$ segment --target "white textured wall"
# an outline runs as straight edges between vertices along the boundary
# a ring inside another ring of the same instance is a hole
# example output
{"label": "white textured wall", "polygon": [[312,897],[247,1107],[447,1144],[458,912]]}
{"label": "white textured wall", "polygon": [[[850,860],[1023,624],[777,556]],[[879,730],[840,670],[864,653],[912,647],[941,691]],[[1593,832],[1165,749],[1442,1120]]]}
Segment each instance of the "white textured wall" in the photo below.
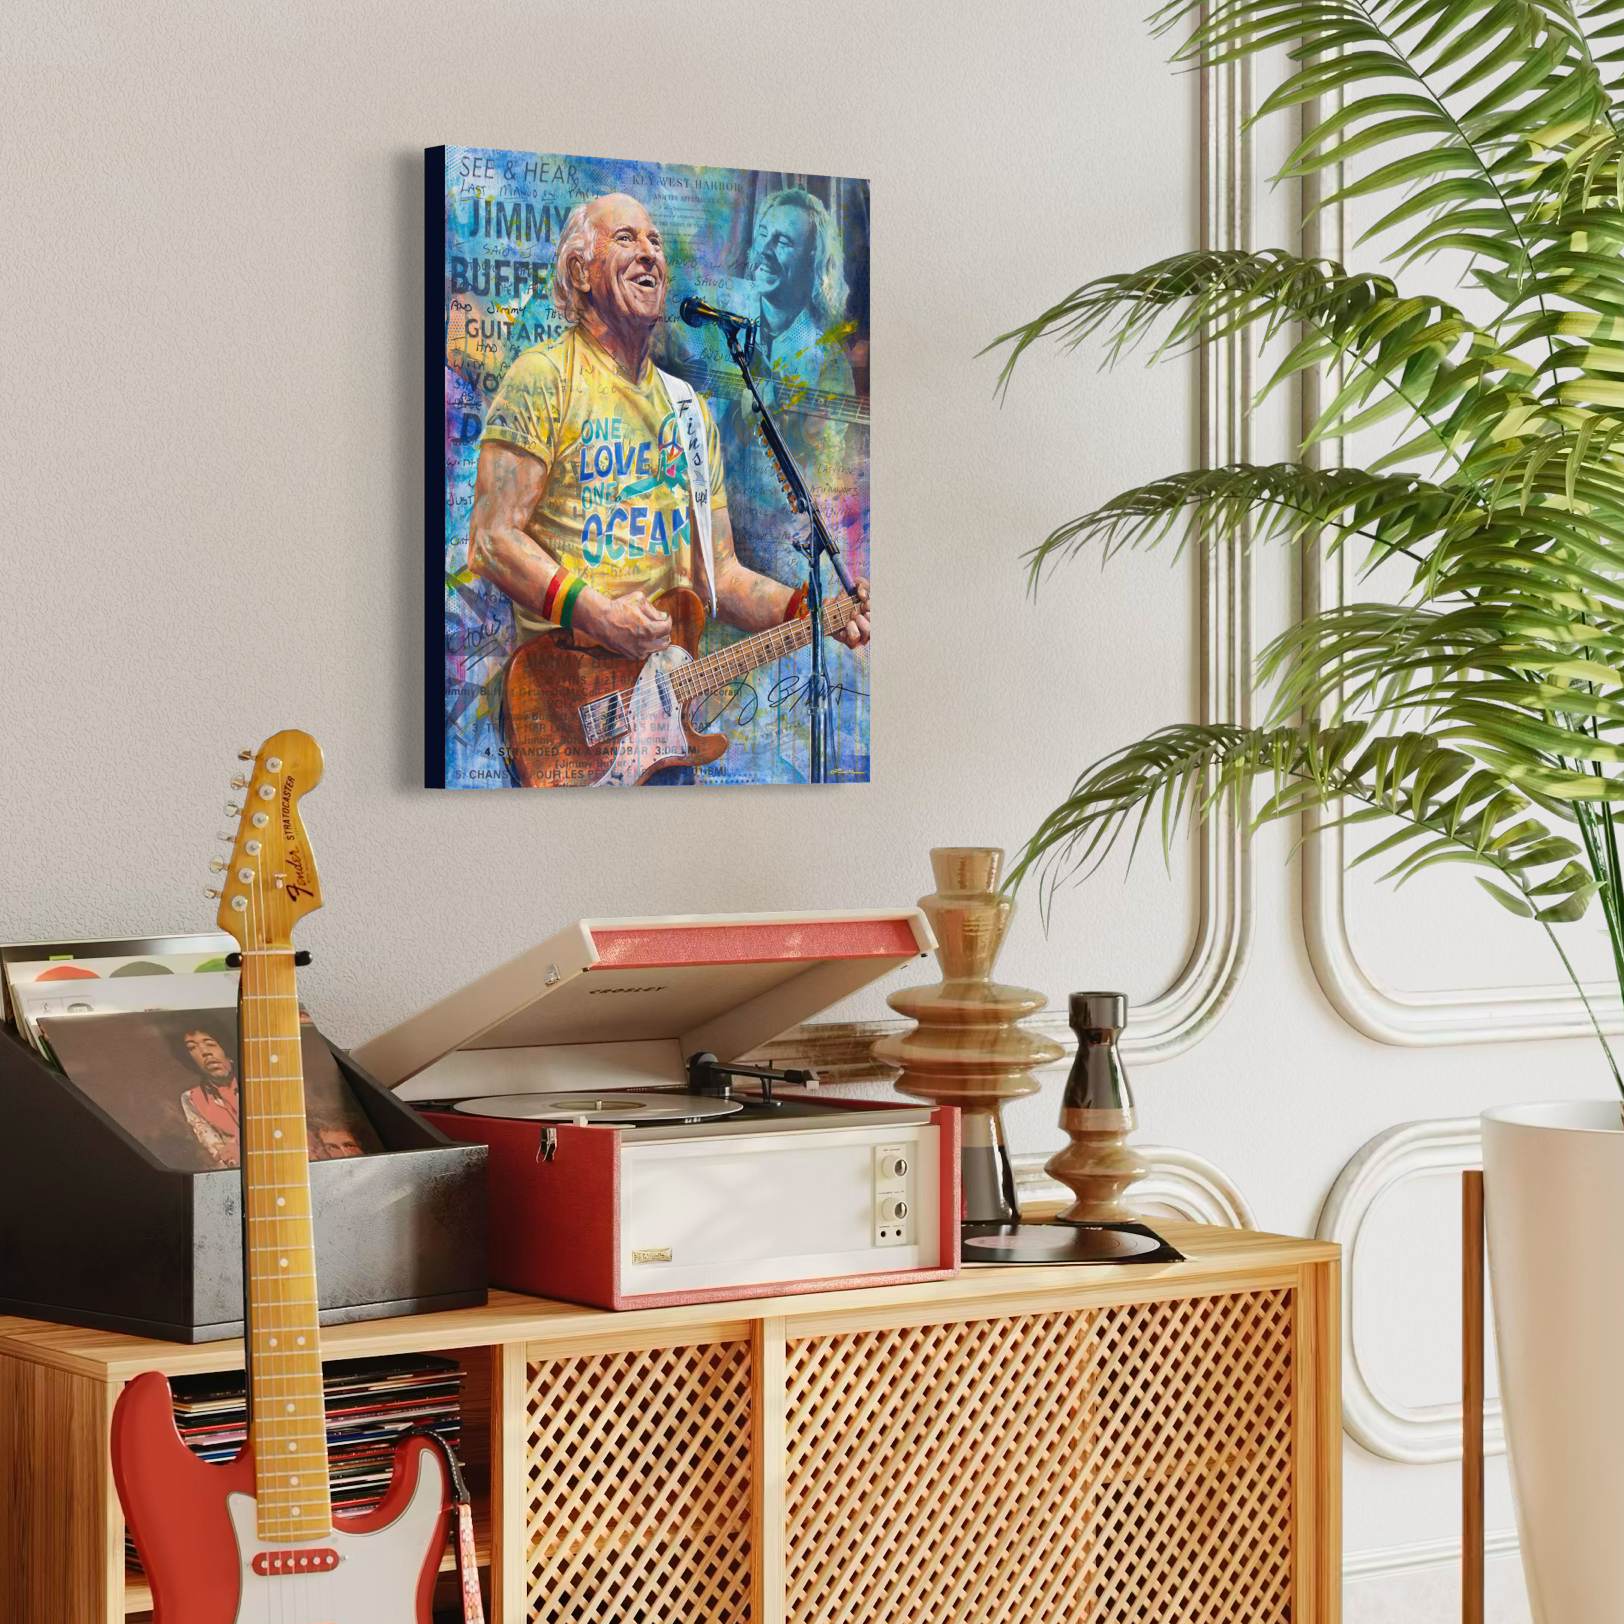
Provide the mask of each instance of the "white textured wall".
{"label": "white textured wall", "polygon": [[[1131,4],[617,3],[228,8],[163,1],[154,7],[30,6],[13,14],[0,64],[0,212],[10,228],[0,266],[0,502],[9,521],[7,589],[0,598],[0,824],[6,856],[0,939],[197,929],[212,917],[200,893],[235,749],[287,724],[309,728],[326,748],[327,780],[306,808],[328,899],[301,939],[316,952],[306,997],[335,1038],[355,1042],[580,914],[895,904],[928,889],[925,849],[935,843],[1019,843],[1085,760],[1190,708],[1193,610],[1188,574],[1153,558],[1072,568],[1033,605],[1025,598],[1019,552],[1080,508],[1191,456],[1191,379],[1180,367],[1097,375],[1092,362],[1045,355],[1026,365],[1002,411],[980,345],[1088,276],[1148,261],[1195,240],[1194,82],[1168,73]],[[421,791],[420,151],[440,141],[863,175],[873,178],[874,783],[863,788],[686,791],[620,797]],[[1606,1086],[1585,1044],[1422,1052],[1381,1048],[1342,1025],[1317,990],[1302,951],[1286,837],[1261,841],[1257,946],[1238,1001],[1204,1044],[1137,1077],[1146,1137],[1202,1151],[1236,1177],[1268,1226],[1307,1233],[1334,1174],[1362,1141],[1394,1121]],[[1125,886],[1114,876],[1062,897],[1047,940],[1029,906],[1001,967],[1058,999],[1082,983],[1156,992],[1181,963],[1192,928],[1187,871],[1148,864]],[[1447,1396],[1454,1230],[1434,1212],[1384,1261],[1435,1306],[1430,1327],[1371,1298],[1372,1361],[1386,1373],[1419,1336],[1415,1399]],[[1393,1467],[1348,1449],[1347,1548],[1359,1552],[1448,1537],[1456,1527],[1454,1469]],[[1358,914],[1362,941],[1389,933],[1398,965],[1413,931],[1381,903]],[[1052,1093],[1012,1119],[1022,1149],[1054,1139]],[[1265,561],[1259,618],[1277,625],[1291,598],[1283,564]],[[1499,1478],[1489,1526],[1510,1526]]]}

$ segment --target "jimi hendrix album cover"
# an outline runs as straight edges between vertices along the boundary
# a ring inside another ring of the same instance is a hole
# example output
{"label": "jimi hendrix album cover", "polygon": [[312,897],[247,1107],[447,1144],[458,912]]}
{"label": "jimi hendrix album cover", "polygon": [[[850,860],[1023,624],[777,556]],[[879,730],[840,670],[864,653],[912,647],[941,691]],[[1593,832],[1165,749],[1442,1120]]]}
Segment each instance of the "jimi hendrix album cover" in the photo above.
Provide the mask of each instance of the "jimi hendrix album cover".
{"label": "jimi hendrix album cover", "polygon": [[[43,1017],[40,1028],[67,1078],[170,1168],[200,1172],[240,1165],[237,1009],[154,1009],[119,1013]],[[300,1027],[309,1160],[324,1160],[379,1153],[384,1146],[338,1069],[330,1051],[302,1009]]]}
{"label": "jimi hendrix album cover", "polygon": [[[869,182],[856,179],[447,146],[426,153],[426,779],[430,787],[589,787],[866,782],[870,778]],[[810,580],[809,555],[826,542],[839,555]]]}

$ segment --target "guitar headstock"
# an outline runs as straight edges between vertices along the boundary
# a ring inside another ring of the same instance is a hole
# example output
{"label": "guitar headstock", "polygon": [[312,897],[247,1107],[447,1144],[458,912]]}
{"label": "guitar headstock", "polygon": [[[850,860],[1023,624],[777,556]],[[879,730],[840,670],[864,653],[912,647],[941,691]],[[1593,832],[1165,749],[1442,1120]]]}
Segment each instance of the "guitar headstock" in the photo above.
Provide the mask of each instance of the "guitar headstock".
{"label": "guitar headstock", "polygon": [[299,798],[320,782],[323,756],[313,737],[299,730],[283,730],[265,741],[258,752],[242,751],[239,758],[253,765],[232,779],[232,787],[243,792],[241,805],[228,804],[227,811],[241,814],[235,836],[221,836],[233,845],[229,860],[215,859],[211,865],[221,876],[219,889],[209,888],[208,894],[221,899],[216,923],[245,949],[290,947],[293,924],[321,905],[317,871],[298,809]]}

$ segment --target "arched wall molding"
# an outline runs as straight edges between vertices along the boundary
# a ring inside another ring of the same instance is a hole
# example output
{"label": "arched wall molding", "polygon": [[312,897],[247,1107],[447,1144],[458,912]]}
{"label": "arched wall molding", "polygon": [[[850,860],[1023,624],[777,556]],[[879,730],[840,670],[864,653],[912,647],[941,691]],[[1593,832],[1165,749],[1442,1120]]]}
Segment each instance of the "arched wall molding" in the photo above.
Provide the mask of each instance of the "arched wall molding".
{"label": "arched wall molding", "polygon": [[[1224,1013],[1238,988],[1250,953],[1254,926],[1254,887],[1251,853],[1244,820],[1230,804],[1202,825],[1197,838],[1197,917],[1192,950],[1167,989],[1133,1009],[1120,1046],[1127,1060],[1145,1064],[1174,1057],[1195,1045]],[[1247,535],[1236,533],[1190,548],[1197,572],[1199,634],[1196,652],[1199,720],[1250,726],[1253,647],[1253,571]],[[1252,138],[1246,126],[1252,102],[1249,62],[1202,68],[1200,82],[1200,239],[1206,249],[1250,246],[1254,211]],[[1199,354],[1198,437],[1201,466],[1216,467],[1251,456],[1252,354],[1247,334],[1204,344]],[[758,1057],[784,1061],[793,1056],[842,1082],[889,1075],[869,1060],[868,1047],[877,1038],[909,1029],[907,1020],[806,1024],[756,1051]],[[1023,1023],[1072,1051],[1076,1045],[1062,1011],[1051,1011]]]}
{"label": "arched wall molding", "polygon": [[[1258,1227],[1254,1214],[1239,1187],[1215,1163],[1180,1147],[1135,1144],[1134,1148],[1150,1166],[1146,1177],[1134,1184],[1130,1193],[1132,1203],[1164,1206],[1190,1221],[1254,1230]],[[1020,1204],[1069,1201],[1073,1192],[1044,1173],[1044,1164],[1051,1152],[1013,1156],[1017,1193]]]}
{"label": "arched wall molding", "polygon": [[[1309,818],[1303,849],[1303,920],[1307,948],[1318,984],[1337,1012],[1361,1033],[1384,1043],[1417,1047],[1572,1037],[1594,1038],[1594,1029],[1582,999],[1570,985],[1491,987],[1417,992],[1394,989],[1374,976],[1360,961],[1349,936],[1346,913],[1346,880],[1343,829],[1324,827]],[[1586,994],[1604,1031],[1624,1032],[1624,1007],[1617,984],[1587,984]]]}
{"label": "arched wall molding", "polygon": [[[1391,987],[1362,965],[1349,934],[1344,829],[1337,823],[1340,807],[1306,815],[1303,823],[1301,907],[1306,948],[1316,980],[1333,1008],[1354,1028],[1374,1040],[1401,1046],[1428,1046],[1594,1036],[1584,999],[1568,984],[1505,986],[1415,992]],[[1305,618],[1345,601],[1346,579],[1344,553],[1329,555],[1317,536],[1307,544],[1302,564],[1300,613]],[[1303,185],[1302,251],[1306,257],[1326,257],[1346,262],[1346,218],[1341,203],[1317,209],[1321,182],[1312,178]],[[1624,1032],[1624,1007],[1617,982],[1586,985],[1585,994],[1607,1032]],[[1303,374],[1301,416],[1304,437],[1339,379],[1324,372]],[[1340,463],[1340,441],[1312,447],[1304,459]],[[1327,109],[1311,102],[1302,110],[1306,128],[1312,128]],[[1335,190],[1342,186],[1339,168],[1330,179]]]}
{"label": "arched wall molding", "polygon": [[[1368,1141],[1342,1169],[1324,1203],[1316,1229],[1317,1237],[1343,1247],[1341,1335],[1344,1430],[1366,1449],[1384,1458],[1408,1464],[1433,1464],[1462,1458],[1462,1409],[1459,1401],[1419,1406],[1401,1405],[1382,1396],[1361,1368],[1355,1333],[1354,1286],[1360,1263],[1359,1236],[1369,1214],[1381,1196],[1409,1180],[1481,1167],[1480,1123],[1476,1116],[1409,1122],[1387,1130]],[[1487,1453],[1504,1453],[1505,1439],[1500,1402],[1492,1398],[1485,1403],[1484,1446]]]}

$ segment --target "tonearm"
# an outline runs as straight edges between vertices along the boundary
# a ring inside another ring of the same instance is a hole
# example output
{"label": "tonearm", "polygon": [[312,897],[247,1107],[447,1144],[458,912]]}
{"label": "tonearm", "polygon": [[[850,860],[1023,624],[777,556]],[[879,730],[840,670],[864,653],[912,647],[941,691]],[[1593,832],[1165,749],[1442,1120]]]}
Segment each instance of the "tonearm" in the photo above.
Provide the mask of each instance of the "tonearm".
{"label": "tonearm", "polygon": [[707,1051],[694,1054],[686,1061],[689,1086],[693,1092],[724,1098],[732,1098],[732,1078],[748,1077],[760,1080],[763,1103],[772,1104],[772,1084],[776,1082],[816,1089],[820,1081],[815,1070],[779,1069],[720,1063],[714,1053]]}

